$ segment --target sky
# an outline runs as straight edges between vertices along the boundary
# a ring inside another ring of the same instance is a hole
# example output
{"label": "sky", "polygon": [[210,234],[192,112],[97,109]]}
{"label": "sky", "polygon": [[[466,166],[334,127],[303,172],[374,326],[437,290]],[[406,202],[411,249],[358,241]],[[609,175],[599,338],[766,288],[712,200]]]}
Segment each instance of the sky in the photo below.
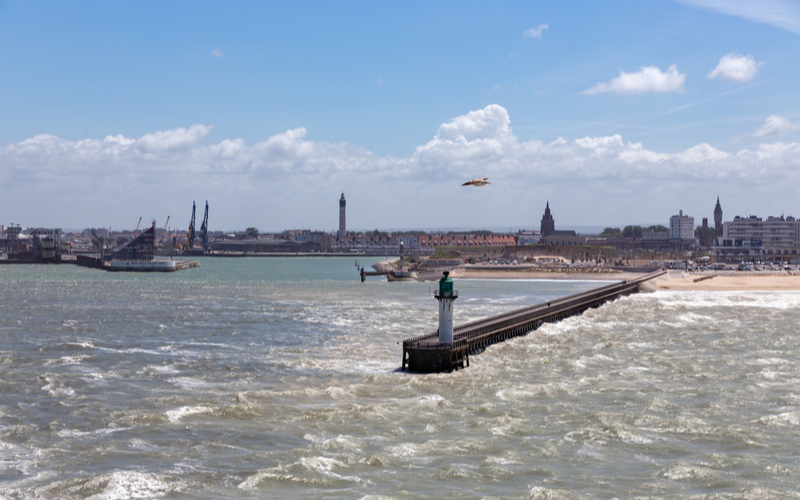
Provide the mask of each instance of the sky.
{"label": "sky", "polygon": [[[39,227],[132,229],[140,218],[188,228],[192,203],[209,203],[209,230],[256,228],[265,233],[287,229],[336,230],[340,194],[346,197],[348,230],[394,230],[443,228],[506,230],[537,229],[548,201],[558,228],[664,224],[678,212],[711,222],[718,195],[727,221],[739,216],[800,215],[800,0],[507,1],[489,2],[455,1],[256,1],[82,2],[0,0],[0,224]],[[475,177],[488,177],[492,184],[481,187],[460,186]]]}

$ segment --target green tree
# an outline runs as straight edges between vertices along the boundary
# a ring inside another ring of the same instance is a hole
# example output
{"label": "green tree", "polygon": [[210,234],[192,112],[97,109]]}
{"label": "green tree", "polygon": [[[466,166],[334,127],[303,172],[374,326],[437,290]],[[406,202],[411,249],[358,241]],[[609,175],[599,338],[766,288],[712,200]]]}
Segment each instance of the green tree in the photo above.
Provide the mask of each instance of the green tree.
{"label": "green tree", "polygon": [[622,231],[618,228],[606,227],[603,232],[598,236],[604,238],[617,238],[622,237]]}
{"label": "green tree", "polygon": [[257,239],[259,235],[259,231],[257,228],[253,227],[248,227],[245,232],[248,237],[252,239]]}
{"label": "green tree", "polygon": [[628,225],[623,230],[623,237],[630,238],[641,238],[643,234],[643,228],[640,226],[634,226]]}

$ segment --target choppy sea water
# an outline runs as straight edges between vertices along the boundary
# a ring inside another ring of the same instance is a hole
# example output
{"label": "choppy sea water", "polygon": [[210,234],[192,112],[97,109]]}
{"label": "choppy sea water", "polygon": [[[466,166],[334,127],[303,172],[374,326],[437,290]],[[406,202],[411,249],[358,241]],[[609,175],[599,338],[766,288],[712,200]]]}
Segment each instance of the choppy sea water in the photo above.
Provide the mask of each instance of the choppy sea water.
{"label": "choppy sea water", "polygon": [[[389,283],[376,279],[360,284],[352,258],[257,258],[249,259],[202,259],[200,268],[169,274],[118,274],[69,266],[0,266],[0,498],[66,499],[183,498],[522,498],[545,499],[664,498],[799,499],[800,481],[800,293],[645,293],[631,296],[493,347],[471,358],[471,367],[457,373],[424,375],[399,372],[402,339],[435,330],[437,309],[430,283]],[[599,286],[590,282],[457,280],[456,323],[465,322]]]}

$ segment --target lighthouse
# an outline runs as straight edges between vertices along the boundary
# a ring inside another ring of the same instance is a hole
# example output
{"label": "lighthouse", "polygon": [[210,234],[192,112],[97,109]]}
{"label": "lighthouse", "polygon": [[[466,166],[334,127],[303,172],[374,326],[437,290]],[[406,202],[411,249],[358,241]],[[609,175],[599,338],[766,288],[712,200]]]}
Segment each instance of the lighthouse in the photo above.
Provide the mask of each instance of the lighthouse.
{"label": "lighthouse", "polygon": [[453,287],[453,281],[449,276],[449,271],[444,271],[443,276],[439,282],[439,287],[433,296],[439,301],[439,343],[453,343],[453,302],[458,298],[458,293]]}

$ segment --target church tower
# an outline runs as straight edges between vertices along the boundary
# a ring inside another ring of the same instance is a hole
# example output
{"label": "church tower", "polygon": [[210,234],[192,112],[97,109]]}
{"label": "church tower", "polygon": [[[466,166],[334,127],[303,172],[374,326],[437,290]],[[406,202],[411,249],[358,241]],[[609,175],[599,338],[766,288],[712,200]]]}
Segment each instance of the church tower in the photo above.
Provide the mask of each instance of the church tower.
{"label": "church tower", "polygon": [[342,192],[339,202],[339,229],[337,235],[340,238],[344,238],[346,235],[346,202],[344,194]]}
{"label": "church tower", "polygon": [[555,231],[555,224],[549,206],[549,201],[548,199],[544,214],[541,220],[541,230],[540,228],[541,237],[544,238],[554,233]]}
{"label": "church tower", "polygon": [[714,211],[714,226],[716,234],[718,235],[722,234],[723,224],[722,219],[723,215],[722,210],[718,196],[716,204]]}

